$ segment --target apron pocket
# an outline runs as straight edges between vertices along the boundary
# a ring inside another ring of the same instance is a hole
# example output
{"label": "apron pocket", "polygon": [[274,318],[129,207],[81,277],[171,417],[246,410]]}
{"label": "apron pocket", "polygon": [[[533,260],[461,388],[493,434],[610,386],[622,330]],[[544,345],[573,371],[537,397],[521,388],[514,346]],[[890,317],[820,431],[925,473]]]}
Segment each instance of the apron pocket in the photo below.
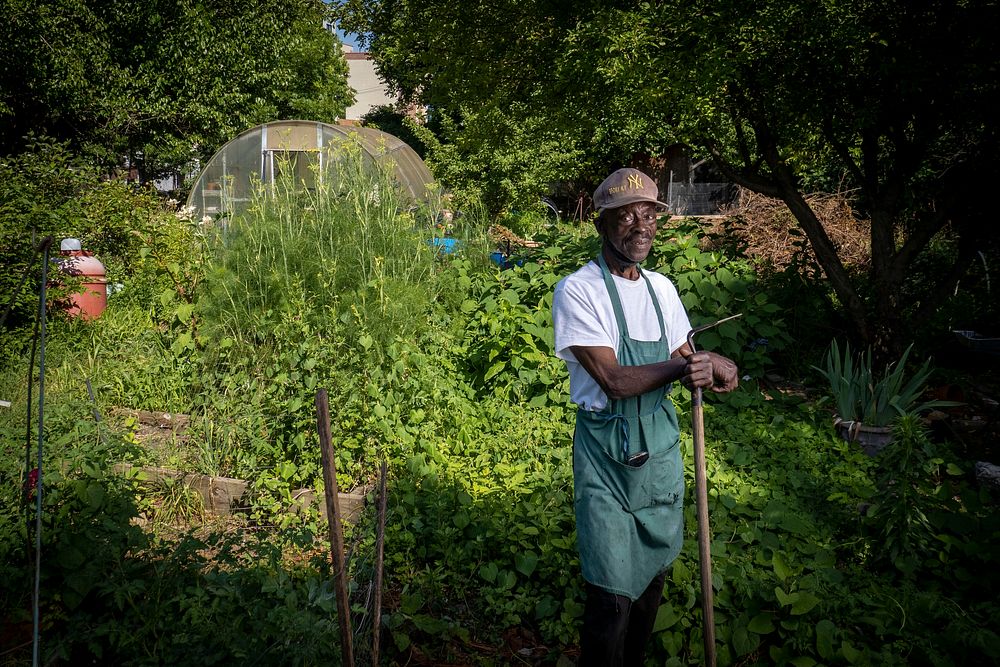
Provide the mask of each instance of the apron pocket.
{"label": "apron pocket", "polygon": [[629,512],[634,513],[647,508],[675,504],[684,500],[684,474],[681,465],[680,447],[674,447],[665,451],[652,454],[641,466],[629,466],[608,457],[608,467],[614,467],[612,474],[621,486],[623,498],[622,507]]}
{"label": "apron pocket", "polygon": [[608,488],[613,490],[615,496],[625,511],[633,513],[650,507],[675,504],[678,500],[683,498],[683,478],[681,473],[679,448],[675,448],[652,456],[639,466],[631,466],[622,463],[605,453],[603,470]]}
{"label": "apron pocket", "polygon": [[664,505],[671,505],[683,501],[684,488],[683,471],[679,445],[676,445],[670,449],[652,455],[646,464],[654,467],[649,478],[649,506]]}
{"label": "apron pocket", "polygon": [[648,506],[650,499],[649,492],[650,460],[639,466],[632,466],[622,463],[606,452],[601,452],[598,474],[603,480],[603,484],[617,502],[621,504],[623,511],[632,512],[639,508]]}

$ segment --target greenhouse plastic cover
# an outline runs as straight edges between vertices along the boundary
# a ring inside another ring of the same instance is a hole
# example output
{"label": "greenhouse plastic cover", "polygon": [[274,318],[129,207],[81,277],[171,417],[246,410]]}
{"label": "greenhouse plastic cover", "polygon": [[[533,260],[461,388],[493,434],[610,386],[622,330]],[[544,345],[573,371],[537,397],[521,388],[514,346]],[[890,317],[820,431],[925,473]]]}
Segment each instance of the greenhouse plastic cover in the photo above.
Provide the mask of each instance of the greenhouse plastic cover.
{"label": "greenhouse plastic cover", "polygon": [[312,121],[278,121],[257,126],[242,133],[222,147],[211,159],[200,174],[187,200],[196,217],[228,218],[246,210],[259,183],[271,184],[282,168],[294,170],[295,179],[307,187],[316,177],[316,166],[322,167],[324,161],[340,142],[355,139],[360,146],[366,161],[382,164],[391,163],[396,180],[415,203],[427,201],[433,177],[425,164],[410,146],[396,137],[372,128],[333,125]]}

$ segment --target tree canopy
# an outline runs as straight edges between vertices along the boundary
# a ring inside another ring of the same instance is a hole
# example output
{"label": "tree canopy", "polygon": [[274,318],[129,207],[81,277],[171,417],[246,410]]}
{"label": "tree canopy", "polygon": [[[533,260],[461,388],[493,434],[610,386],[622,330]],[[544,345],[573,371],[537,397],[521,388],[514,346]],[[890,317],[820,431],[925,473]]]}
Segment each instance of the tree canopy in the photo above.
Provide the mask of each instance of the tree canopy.
{"label": "tree canopy", "polygon": [[354,97],[347,83],[347,65],[335,36],[323,26],[327,8],[321,0],[144,0],[140,2],[91,0],[2,0],[4,21],[0,31],[0,119],[5,127],[0,143],[0,154],[21,151],[29,133],[66,141],[110,169],[127,161],[139,168],[142,178],[151,178],[197,157],[205,158],[236,133],[261,122],[290,117],[331,122],[341,116]]}
{"label": "tree canopy", "polygon": [[[450,5],[440,0],[346,0],[336,8],[345,28],[361,34],[384,74],[403,95],[447,112],[463,107],[509,114],[510,123],[493,123],[498,143],[518,137],[507,128],[539,125],[588,157],[566,167],[563,179],[602,172],[636,152],[654,153],[680,141],[712,157],[728,178],[754,191],[783,199],[807,236],[841,306],[861,339],[887,345],[908,321],[922,321],[957,284],[974,253],[998,238],[974,189],[997,178],[998,135],[992,107],[998,91],[997,7],[994,0],[863,0],[763,0],[759,2],[686,0],[561,2],[557,0]],[[871,220],[872,267],[861,277],[846,268],[803,195],[822,186],[847,191],[858,213]],[[933,273],[929,284],[911,285],[913,263],[942,232],[956,241],[950,264]]]}

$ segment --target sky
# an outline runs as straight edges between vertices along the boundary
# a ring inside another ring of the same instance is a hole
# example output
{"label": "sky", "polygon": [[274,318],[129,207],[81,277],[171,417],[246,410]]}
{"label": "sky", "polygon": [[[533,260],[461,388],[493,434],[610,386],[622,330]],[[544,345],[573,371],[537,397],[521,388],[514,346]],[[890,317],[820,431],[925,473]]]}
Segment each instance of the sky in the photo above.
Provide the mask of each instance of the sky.
{"label": "sky", "polygon": [[358,45],[356,36],[352,33],[344,33],[341,29],[337,28],[336,33],[337,37],[345,44],[350,46],[356,50],[358,50]]}

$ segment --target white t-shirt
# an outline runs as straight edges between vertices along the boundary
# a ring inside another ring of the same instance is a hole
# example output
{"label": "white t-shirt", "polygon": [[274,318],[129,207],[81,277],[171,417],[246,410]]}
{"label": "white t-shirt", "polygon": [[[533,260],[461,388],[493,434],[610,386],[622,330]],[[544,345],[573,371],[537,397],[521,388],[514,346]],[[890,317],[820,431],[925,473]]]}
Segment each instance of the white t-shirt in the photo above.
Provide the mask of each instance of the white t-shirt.
{"label": "white t-shirt", "polygon": [[[577,360],[569,348],[573,346],[609,347],[617,354],[620,337],[612,303],[607,291],[600,266],[593,260],[558,283],[553,296],[553,318],[556,356],[566,361],[569,370],[571,400],[581,408],[594,411],[602,410],[607,404],[607,397],[598,384]],[[634,281],[612,275],[620,299],[631,339],[653,341],[660,339],[660,331],[654,306],[650,298],[645,281],[641,278]],[[650,271],[642,271],[650,279],[664,318],[664,330],[672,353],[684,343],[691,328],[687,315],[674,286],[666,276]]]}

